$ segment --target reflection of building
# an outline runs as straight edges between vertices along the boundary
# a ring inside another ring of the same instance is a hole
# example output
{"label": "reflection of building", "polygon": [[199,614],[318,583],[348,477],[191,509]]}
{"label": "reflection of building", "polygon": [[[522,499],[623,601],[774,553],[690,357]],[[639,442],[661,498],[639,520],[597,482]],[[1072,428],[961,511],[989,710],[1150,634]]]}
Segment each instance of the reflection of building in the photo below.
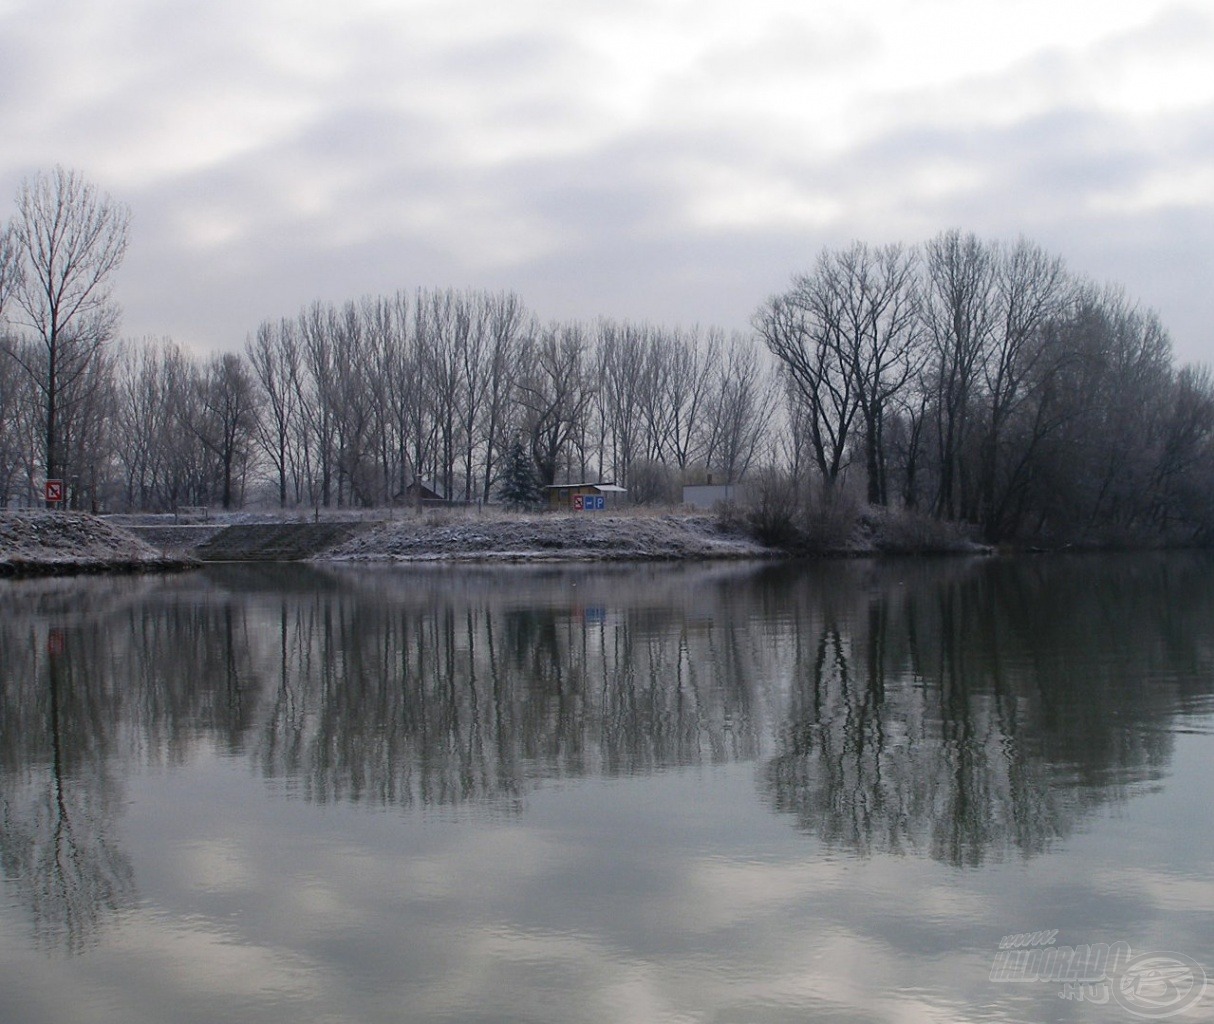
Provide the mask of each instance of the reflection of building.
{"label": "reflection of building", "polygon": [[[548,495],[548,507],[553,510],[589,511],[615,509],[622,503],[627,490],[612,483],[584,483],[575,483],[550,485],[546,488]],[[594,501],[586,501],[588,497]]]}

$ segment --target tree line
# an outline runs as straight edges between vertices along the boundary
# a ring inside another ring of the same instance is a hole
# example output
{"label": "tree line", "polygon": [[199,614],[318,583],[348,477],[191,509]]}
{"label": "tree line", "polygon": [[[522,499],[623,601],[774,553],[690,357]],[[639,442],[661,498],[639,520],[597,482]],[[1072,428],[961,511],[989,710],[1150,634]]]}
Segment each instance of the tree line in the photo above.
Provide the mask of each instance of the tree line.
{"label": "tree line", "polygon": [[[739,479],[762,454],[767,435],[771,371],[752,338],[607,320],[542,324],[515,294],[426,288],[334,304],[314,302],[290,317],[262,322],[241,350],[199,358],[168,339],[115,340],[117,309],[105,285],[126,246],[127,213],[72,173],[60,170],[22,186],[16,216],[4,233],[5,354],[0,364],[0,506],[38,501],[42,479],[63,476],[76,505],[157,511],[205,503],[230,508],[270,493],[279,506],[378,507],[424,492],[467,503],[495,498],[510,448],[521,448],[538,487],[571,478],[611,479],[630,488],[636,500],[678,500],[678,484],[707,465]],[[60,312],[56,289],[61,279],[85,299]]]}
{"label": "tree line", "polygon": [[517,492],[519,467],[539,486],[570,480],[610,480],[627,487],[632,501],[678,501],[682,483],[780,477],[821,500],[856,491],[871,504],[903,507],[973,525],[992,541],[1028,536],[1209,538],[1214,487],[1214,385],[1206,368],[1176,365],[1165,327],[1119,290],[1079,279],[1057,258],[1025,239],[1009,245],[950,230],[921,246],[856,244],[822,250],[812,268],[758,307],[750,333],[664,327],[619,320],[542,322],[516,294],[447,289],[404,290],[338,304],[314,302],[291,316],[261,322],[240,350],[200,357],[167,339],[119,340],[110,281],[126,250],[129,214],[74,172],[57,169],[22,184],[14,216],[0,234],[0,507],[37,502],[45,478],[62,477],[77,507],[162,511],[185,505],[380,506],[434,493],[449,501],[478,502]]}
{"label": "tree line", "polygon": [[780,363],[791,415],[791,464],[799,474],[808,464],[829,489],[854,465],[861,467],[867,501],[929,511],[940,518],[977,524],[990,542],[1023,535],[1112,540],[1155,536],[1186,539],[1211,537],[1214,490],[1214,385],[1207,367],[1176,366],[1168,333],[1153,312],[1141,309],[1118,288],[1099,287],[1067,272],[1062,260],[1025,239],[1008,245],[949,230],[920,247],[855,245],[821,252],[812,271],[796,277],[790,289],[766,302],[754,318],[757,330]]}

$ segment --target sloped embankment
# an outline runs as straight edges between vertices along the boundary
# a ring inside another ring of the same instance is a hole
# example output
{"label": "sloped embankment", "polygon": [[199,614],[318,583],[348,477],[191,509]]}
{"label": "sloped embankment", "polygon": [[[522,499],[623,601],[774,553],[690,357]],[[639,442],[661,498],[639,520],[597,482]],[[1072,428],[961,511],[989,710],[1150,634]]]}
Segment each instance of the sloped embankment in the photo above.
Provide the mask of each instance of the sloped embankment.
{"label": "sloped embankment", "polygon": [[434,523],[412,518],[381,523],[324,554],[323,558],[347,561],[533,561],[588,560],[601,561],[739,558],[771,556],[771,550],[736,532],[722,528],[713,515],[567,515],[547,513],[536,515],[467,516]]}
{"label": "sloped embankment", "polygon": [[19,512],[0,512],[0,576],[22,576],[115,571],[151,571],[183,568],[191,564],[189,560],[167,556],[129,533],[89,514],[54,511],[28,510]]}
{"label": "sloped embankment", "polygon": [[254,561],[299,561],[321,556],[373,527],[373,522],[322,522],[318,523],[288,523],[231,525],[220,530],[192,549],[192,556],[204,562]]}

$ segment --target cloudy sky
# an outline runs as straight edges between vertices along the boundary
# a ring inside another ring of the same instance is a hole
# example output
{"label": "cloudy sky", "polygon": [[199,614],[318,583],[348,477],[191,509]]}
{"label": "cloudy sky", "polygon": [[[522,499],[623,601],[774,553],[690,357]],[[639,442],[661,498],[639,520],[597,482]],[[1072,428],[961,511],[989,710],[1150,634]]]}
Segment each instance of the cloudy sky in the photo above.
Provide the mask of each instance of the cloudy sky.
{"label": "cloudy sky", "polygon": [[116,287],[128,335],[168,336],[202,351],[238,347],[261,320],[294,314],[304,303],[427,286],[516,290],[543,319],[613,317],[744,329],[754,309],[827,244],[923,240],[950,226],[1008,240],[1022,234],[1064,257],[1076,273],[1122,284],[1131,296],[1161,312],[1182,358],[1214,361],[1214,0],[653,0],[36,0],[0,0],[0,199],[6,216],[21,179],[57,163],[74,168],[133,209],[131,248]]}

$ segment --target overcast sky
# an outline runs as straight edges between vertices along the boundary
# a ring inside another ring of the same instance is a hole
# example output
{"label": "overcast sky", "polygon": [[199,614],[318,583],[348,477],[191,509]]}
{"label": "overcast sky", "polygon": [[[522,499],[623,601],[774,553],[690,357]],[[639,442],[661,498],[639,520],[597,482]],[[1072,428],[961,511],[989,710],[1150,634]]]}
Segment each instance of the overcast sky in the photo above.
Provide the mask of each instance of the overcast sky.
{"label": "overcast sky", "polygon": [[57,163],[76,169],[133,210],[131,248],[116,286],[128,336],[171,336],[201,351],[239,347],[261,320],[294,314],[304,303],[428,286],[515,290],[542,319],[612,317],[739,328],[826,244],[923,240],[950,226],[1005,240],[1022,234],[1064,257],[1074,272],[1115,283],[1164,317],[1181,358],[1214,362],[1214,1],[1102,0],[533,0],[0,0],[0,196],[6,217],[21,179]]}

